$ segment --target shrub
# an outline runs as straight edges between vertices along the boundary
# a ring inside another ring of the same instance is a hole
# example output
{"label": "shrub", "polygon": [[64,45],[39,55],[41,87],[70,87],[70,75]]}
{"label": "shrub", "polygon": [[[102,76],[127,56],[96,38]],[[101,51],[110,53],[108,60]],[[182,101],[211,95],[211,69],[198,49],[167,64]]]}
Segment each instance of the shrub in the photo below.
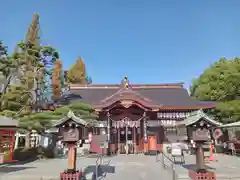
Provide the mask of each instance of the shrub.
{"label": "shrub", "polygon": [[46,148],[41,147],[40,149],[39,147],[39,152],[43,157],[48,158],[54,158],[55,156],[53,148],[50,147]]}
{"label": "shrub", "polygon": [[16,149],[13,153],[13,159],[16,160],[20,161],[24,161],[37,158],[38,156],[38,149],[36,148],[20,148]]}

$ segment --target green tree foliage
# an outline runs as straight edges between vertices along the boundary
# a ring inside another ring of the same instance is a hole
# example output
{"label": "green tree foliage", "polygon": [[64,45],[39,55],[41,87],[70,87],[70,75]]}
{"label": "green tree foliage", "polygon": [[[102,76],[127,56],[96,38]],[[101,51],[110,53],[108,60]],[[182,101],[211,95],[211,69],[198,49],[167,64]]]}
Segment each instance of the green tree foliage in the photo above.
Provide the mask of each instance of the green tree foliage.
{"label": "green tree foliage", "polygon": [[0,58],[2,58],[6,56],[7,56],[7,46],[4,45],[1,39],[0,42]]}
{"label": "green tree foliage", "polygon": [[[7,52],[7,47],[3,45],[2,41],[0,41],[0,74],[2,87],[0,97],[1,102],[0,105],[0,114],[6,116],[20,119],[20,126],[24,128],[41,130],[47,127],[51,126],[52,122],[58,120],[67,114],[70,109],[77,115],[89,121],[89,125],[95,122],[94,120],[96,116],[91,106],[81,103],[76,103],[58,108],[54,111],[50,111],[40,112],[33,109],[34,105],[38,102],[42,103],[44,93],[43,92],[51,89],[51,95],[53,92],[51,88],[54,88],[51,82],[53,74],[53,66],[57,67],[56,60],[60,58],[58,52],[52,46],[42,46],[40,43],[39,29],[40,31],[39,18],[39,14],[34,14],[32,22],[28,29],[25,40],[17,44],[14,52],[9,56]],[[69,76],[72,82],[81,83],[88,83],[92,80],[86,75],[86,70],[83,61],[79,58],[75,66]],[[57,77],[53,81],[57,81],[58,89],[56,93],[59,99],[61,88],[59,83],[63,84],[63,73],[59,65],[57,73]],[[36,90],[39,89],[40,93]],[[46,82],[50,81],[50,83]]]}
{"label": "green tree foliage", "polygon": [[[49,46],[44,46],[40,45],[39,28],[39,14],[34,14],[32,23],[29,26],[25,41],[18,43],[16,47],[14,52],[10,55],[7,54],[7,49],[1,42],[0,47],[0,69],[2,85],[1,100],[1,111],[6,111],[6,115],[9,114],[9,111],[15,111],[16,116],[20,116],[24,115],[28,113],[32,113],[32,109],[33,105],[37,100],[41,101],[43,98],[43,92],[47,89],[51,89],[51,84],[47,84],[47,76],[52,76],[52,68],[55,62],[59,57],[58,53],[53,47]],[[35,89],[40,89],[39,94]],[[5,112],[1,113],[5,114]]]}
{"label": "green tree foliage", "polygon": [[[52,85],[52,80],[54,68],[56,65],[57,61],[60,57],[59,54],[56,49],[50,46],[41,46],[40,55],[41,53],[41,61],[43,65],[44,63],[44,79],[42,83],[43,84],[42,89],[44,98],[45,96],[47,99],[51,99],[54,94],[53,89],[54,88]],[[62,87],[63,85],[61,81],[61,83]],[[63,74],[63,72],[60,73]],[[62,81],[62,79],[60,80]]]}
{"label": "green tree foliage", "polygon": [[215,111],[214,112],[218,118],[222,120],[223,123],[229,123],[233,122],[240,121],[240,100],[234,100],[230,101],[219,102]]}
{"label": "green tree foliage", "polygon": [[[6,74],[8,74],[7,70],[8,71],[9,70],[8,66],[9,68],[9,64],[7,60],[6,62],[7,58],[7,45],[6,47],[0,39],[0,64],[1,62],[0,67],[1,75],[0,73],[1,89],[1,93],[2,91],[3,86],[5,82],[5,81],[6,77],[5,79]],[[5,68],[6,67],[8,68]]]}
{"label": "green tree foliage", "polygon": [[67,73],[67,79],[68,83],[73,84],[86,84],[87,82],[87,77],[86,68],[84,63],[81,57],[78,57],[78,58],[75,64],[72,65],[72,66]]}
{"label": "green tree foliage", "polygon": [[52,74],[52,80],[53,94],[53,98],[52,98],[54,102],[58,101],[60,99],[62,90],[62,82],[61,84],[62,76],[62,62],[59,60],[58,59],[55,63]]}
{"label": "green tree foliage", "polygon": [[240,93],[240,59],[237,58],[230,60],[223,58],[217,62],[212,65],[204,71],[202,75],[197,79],[193,80],[193,82],[190,88],[191,94],[194,98],[195,97],[200,100],[205,100],[216,101],[218,102],[217,107],[214,111],[214,115],[216,115],[221,121],[225,122],[229,122],[236,121],[240,120],[240,99],[239,101]]}
{"label": "green tree foliage", "polygon": [[0,61],[0,70],[2,83],[1,100],[1,110],[7,109],[10,110],[14,110],[18,111],[20,109],[26,98],[25,93],[24,95],[24,90],[19,83],[18,78],[21,74],[22,58],[21,54],[19,53],[15,50],[13,54],[11,56],[7,56],[6,52],[4,56],[1,56]]}
{"label": "green tree foliage", "polygon": [[[53,47],[49,46],[44,46],[40,45],[40,38],[39,33],[40,29],[39,20],[39,14],[34,14],[32,23],[29,26],[25,41],[23,41],[18,44],[23,54],[24,64],[23,68],[24,70],[24,74],[21,79],[22,84],[28,91],[30,104],[34,104],[37,103],[42,102],[44,93],[52,89],[50,81],[52,74],[53,67],[56,61],[59,57],[58,52]],[[36,90],[39,89],[39,91]]]}
{"label": "green tree foliage", "polygon": [[89,105],[84,103],[78,102],[79,103],[74,103],[69,105],[60,107],[58,108],[54,111],[45,111],[40,113],[36,113],[24,116],[25,117],[20,118],[20,126],[23,128],[32,129],[32,128],[40,131],[46,128],[51,127],[52,124],[65,116],[66,116],[69,111],[70,110],[74,112],[76,116],[80,117],[87,121],[89,123],[89,127],[90,126],[97,122],[96,121],[97,116],[93,108]]}

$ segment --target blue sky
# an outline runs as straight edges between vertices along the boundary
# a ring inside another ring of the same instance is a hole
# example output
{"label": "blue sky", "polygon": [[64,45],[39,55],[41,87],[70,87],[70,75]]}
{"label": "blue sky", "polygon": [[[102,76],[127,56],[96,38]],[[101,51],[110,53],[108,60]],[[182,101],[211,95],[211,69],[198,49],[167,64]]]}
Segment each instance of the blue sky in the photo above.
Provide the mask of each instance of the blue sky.
{"label": "blue sky", "polygon": [[36,12],[40,14],[41,33],[42,44],[51,45],[58,49],[66,70],[76,60],[77,56],[82,56],[86,64],[89,75],[92,77],[94,83],[119,83],[123,76],[127,75],[131,83],[167,83],[184,82],[187,86],[191,83],[192,79],[200,75],[206,67],[221,57],[233,58],[240,55],[240,21],[239,14],[240,0],[202,0],[198,1],[188,0],[83,0],[71,0],[67,1],[63,0],[54,1],[48,0],[25,0],[21,1],[11,0],[1,2],[1,16],[0,37],[11,50],[19,40],[23,40],[28,26],[31,22],[33,13]]}

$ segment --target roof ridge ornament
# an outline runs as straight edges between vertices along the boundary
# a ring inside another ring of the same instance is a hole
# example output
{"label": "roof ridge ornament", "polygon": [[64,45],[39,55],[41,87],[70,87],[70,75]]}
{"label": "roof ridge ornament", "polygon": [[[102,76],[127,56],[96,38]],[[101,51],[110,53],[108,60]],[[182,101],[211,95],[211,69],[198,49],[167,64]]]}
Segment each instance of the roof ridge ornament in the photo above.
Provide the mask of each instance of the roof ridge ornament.
{"label": "roof ridge ornament", "polygon": [[71,118],[75,116],[73,111],[69,110],[68,114],[67,115],[68,118]]}
{"label": "roof ridge ornament", "polygon": [[188,117],[193,116],[197,116],[198,115],[202,116],[205,115],[205,114],[202,109],[198,109],[198,110],[193,111],[189,113]]}
{"label": "roof ridge ornament", "polygon": [[128,89],[129,87],[129,81],[127,76],[125,76],[123,81],[124,85],[124,88]]}
{"label": "roof ridge ornament", "polygon": [[55,127],[65,123],[70,119],[72,119],[75,123],[80,124],[85,126],[89,125],[87,124],[89,123],[80,117],[76,116],[72,110],[68,110],[70,111],[61,119],[57,121],[53,124],[53,127]]}
{"label": "roof ridge ornament", "polygon": [[107,97],[100,101],[102,102],[106,102],[107,101],[116,95],[121,93],[123,91],[127,89],[128,91],[129,89],[129,82],[127,77],[126,75],[122,81],[121,80],[121,85],[119,90],[113,94]]}

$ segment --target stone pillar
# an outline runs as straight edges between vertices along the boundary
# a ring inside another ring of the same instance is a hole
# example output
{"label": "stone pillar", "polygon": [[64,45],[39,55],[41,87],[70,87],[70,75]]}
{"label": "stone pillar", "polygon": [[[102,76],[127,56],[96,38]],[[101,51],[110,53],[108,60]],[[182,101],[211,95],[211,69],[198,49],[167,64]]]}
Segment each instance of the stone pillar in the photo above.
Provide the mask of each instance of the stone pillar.
{"label": "stone pillar", "polygon": [[197,168],[199,172],[204,172],[206,171],[205,167],[204,158],[204,153],[202,145],[202,143],[197,143],[196,146],[196,162]]}

